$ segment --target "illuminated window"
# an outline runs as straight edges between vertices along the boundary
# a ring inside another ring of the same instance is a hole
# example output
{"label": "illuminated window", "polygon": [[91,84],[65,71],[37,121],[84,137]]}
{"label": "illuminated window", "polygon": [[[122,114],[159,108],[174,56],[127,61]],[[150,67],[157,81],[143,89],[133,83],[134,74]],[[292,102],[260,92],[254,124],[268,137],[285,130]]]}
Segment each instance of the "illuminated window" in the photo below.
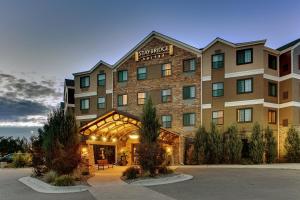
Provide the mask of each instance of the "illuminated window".
{"label": "illuminated window", "polygon": [[222,111],[213,111],[212,114],[212,122],[217,125],[223,125],[224,121],[224,112]]}
{"label": "illuminated window", "polygon": [[117,103],[118,101],[118,106],[126,106],[128,102],[127,101],[127,94],[122,94],[124,95],[118,95],[118,100]]}
{"label": "illuminated window", "polygon": [[269,110],[268,113],[268,123],[271,124],[276,124],[277,116],[277,114],[275,110]]}
{"label": "illuminated window", "polygon": [[147,96],[145,92],[141,92],[143,93],[139,93],[137,94],[138,100],[138,105],[142,105],[145,104],[146,96]]}
{"label": "illuminated window", "polygon": [[170,63],[166,63],[168,64],[163,64],[161,68],[162,73],[162,77],[171,76],[172,72],[172,68]]}

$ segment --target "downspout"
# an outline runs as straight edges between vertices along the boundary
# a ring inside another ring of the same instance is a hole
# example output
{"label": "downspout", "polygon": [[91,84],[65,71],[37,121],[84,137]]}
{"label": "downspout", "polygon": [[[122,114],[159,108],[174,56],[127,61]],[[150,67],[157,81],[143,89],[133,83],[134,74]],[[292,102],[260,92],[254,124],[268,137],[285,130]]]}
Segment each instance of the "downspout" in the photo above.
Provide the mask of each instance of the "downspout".
{"label": "downspout", "polygon": [[277,120],[277,158],[279,162],[280,154],[280,67],[279,69],[280,65],[279,63],[280,59],[279,58],[280,54],[277,58],[277,68],[278,72],[277,73],[278,79],[277,96],[278,106],[277,111],[278,115]]}
{"label": "downspout", "polygon": [[202,87],[203,83],[203,55],[201,52],[200,56],[201,62],[200,61],[201,65],[201,68],[200,66],[201,72],[201,76],[200,85],[201,83],[200,88],[201,92],[200,93],[200,112],[201,110],[200,117],[201,115],[200,125],[203,126],[203,110],[202,106],[203,102],[203,85]]}

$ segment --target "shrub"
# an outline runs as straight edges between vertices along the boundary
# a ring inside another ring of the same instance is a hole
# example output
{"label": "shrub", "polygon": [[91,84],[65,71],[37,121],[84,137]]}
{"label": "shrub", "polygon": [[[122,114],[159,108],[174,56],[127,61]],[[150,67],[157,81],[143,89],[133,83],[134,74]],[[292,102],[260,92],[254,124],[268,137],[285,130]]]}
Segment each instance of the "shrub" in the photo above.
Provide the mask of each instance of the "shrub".
{"label": "shrub", "polygon": [[46,169],[44,159],[44,153],[42,149],[42,133],[43,133],[41,129],[38,129],[38,136],[33,136],[29,139],[31,139],[32,148],[31,149],[32,159],[33,175],[38,177],[41,176],[42,176]]}
{"label": "shrub", "polygon": [[13,155],[13,159],[12,166],[16,168],[20,168],[28,166],[31,166],[32,160],[32,158],[30,154],[26,153],[16,153]]}
{"label": "shrub", "polygon": [[205,151],[205,155],[207,163],[213,164],[217,164],[221,162],[222,161],[223,145],[222,141],[222,137],[219,133],[215,125],[216,124],[212,124],[210,133],[207,134],[207,141]]}
{"label": "shrub", "polygon": [[52,170],[48,172],[44,175],[44,178],[45,182],[50,183],[54,183],[56,179],[58,176],[56,172]]}
{"label": "shrub", "polygon": [[166,166],[160,166],[158,169],[158,173],[161,174],[170,174],[174,173],[174,170],[171,169]]}
{"label": "shrub", "polygon": [[131,167],[127,168],[123,173],[123,176],[127,178],[125,179],[133,179],[137,178],[139,173],[139,169],[136,167]]}
{"label": "shrub", "polygon": [[58,177],[57,177],[54,182],[54,185],[57,186],[70,186],[75,185],[74,178],[70,175],[62,175]]}
{"label": "shrub", "polygon": [[250,145],[250,157],[253,163],[255,164],[259,164],[263,163],[264,147],[263,135],[261,129],[260,125],[257,123],[255,123],[253,127],[251,136]]}
{"label": "shrub", "polygon": [[300,141],[299,132],[293,127],[291,127],[288,131],[287,136],[285,140],[285,145],[286,153],[287,151],[286,157],[289,162],[300,162]]}
{"label": "shrub", "polygon": [[194,159],[195,164],[201,164],[205,163],[205,151],[206,147],[207,133],[204,127],[199,127],[195,135],[194,142],[193,161]]}
{"label": "shrub", "polygon": [[271,127],[267,127],[265,130],[265,154],[266,162],[269,163],[273,163],[275,160],[277,155],[276,142],[275,137],[274,137],[272,129],[269,128]]}
{"label": "shrub", "polygon": [[238,134],[238,130],[236,125],[233,125],[228,128],[227,133],[223,134],[224,138],[223,154],[223,158],[225,163],[240,163],[241,159],[242,149],[243,146],[242,141]]}

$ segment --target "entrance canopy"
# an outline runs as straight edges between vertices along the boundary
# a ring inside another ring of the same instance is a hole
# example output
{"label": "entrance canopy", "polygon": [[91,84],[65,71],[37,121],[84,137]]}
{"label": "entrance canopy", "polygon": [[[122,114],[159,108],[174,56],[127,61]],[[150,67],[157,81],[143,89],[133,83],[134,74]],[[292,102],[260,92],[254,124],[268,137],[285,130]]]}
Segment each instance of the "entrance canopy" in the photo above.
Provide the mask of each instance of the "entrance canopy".
{"label": "entrance canopy", "polygon": [[[111,110],[94,120],[90,122],[84,126],[80,128],[80,134],[87,136],[95,136],[100,137],[104,140],[114,142],[114,140],[125,141],[130,138],[139,138],[139,130],[141,126],[140,118],[137,117],[126,112],[115,110]],[[179,134],[160,127],[160,133],[159,140],[163,143],[171,145],[178,142],[179,138]]]}

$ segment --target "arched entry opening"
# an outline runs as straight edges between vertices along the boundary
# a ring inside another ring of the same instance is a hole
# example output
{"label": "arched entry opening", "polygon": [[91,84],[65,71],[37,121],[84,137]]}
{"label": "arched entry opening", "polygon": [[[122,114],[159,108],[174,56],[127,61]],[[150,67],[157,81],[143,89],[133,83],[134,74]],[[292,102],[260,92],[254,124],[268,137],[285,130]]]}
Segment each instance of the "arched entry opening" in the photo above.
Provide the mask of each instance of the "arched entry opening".
{"label": "arched entry opening", "polygon": [[[109,164],[128,165],[133,165],[138,164],[138,156],[136,150],[139,143],[139,130],[141,126],[140,118],[125,112],[113,110],[106,113],[79,129],[83,139],[82,144],[82,155],[87,157],[91,172],[95,170],[95,164],[101,160],[105,160],[109,162]],[[163,128],[160,129],[159,141],[165,149],[167,154],[167,163],[171,165],[179,164],[179,161],[181,152],[179,146],[180,138],[179,134],[175,133]]]}

